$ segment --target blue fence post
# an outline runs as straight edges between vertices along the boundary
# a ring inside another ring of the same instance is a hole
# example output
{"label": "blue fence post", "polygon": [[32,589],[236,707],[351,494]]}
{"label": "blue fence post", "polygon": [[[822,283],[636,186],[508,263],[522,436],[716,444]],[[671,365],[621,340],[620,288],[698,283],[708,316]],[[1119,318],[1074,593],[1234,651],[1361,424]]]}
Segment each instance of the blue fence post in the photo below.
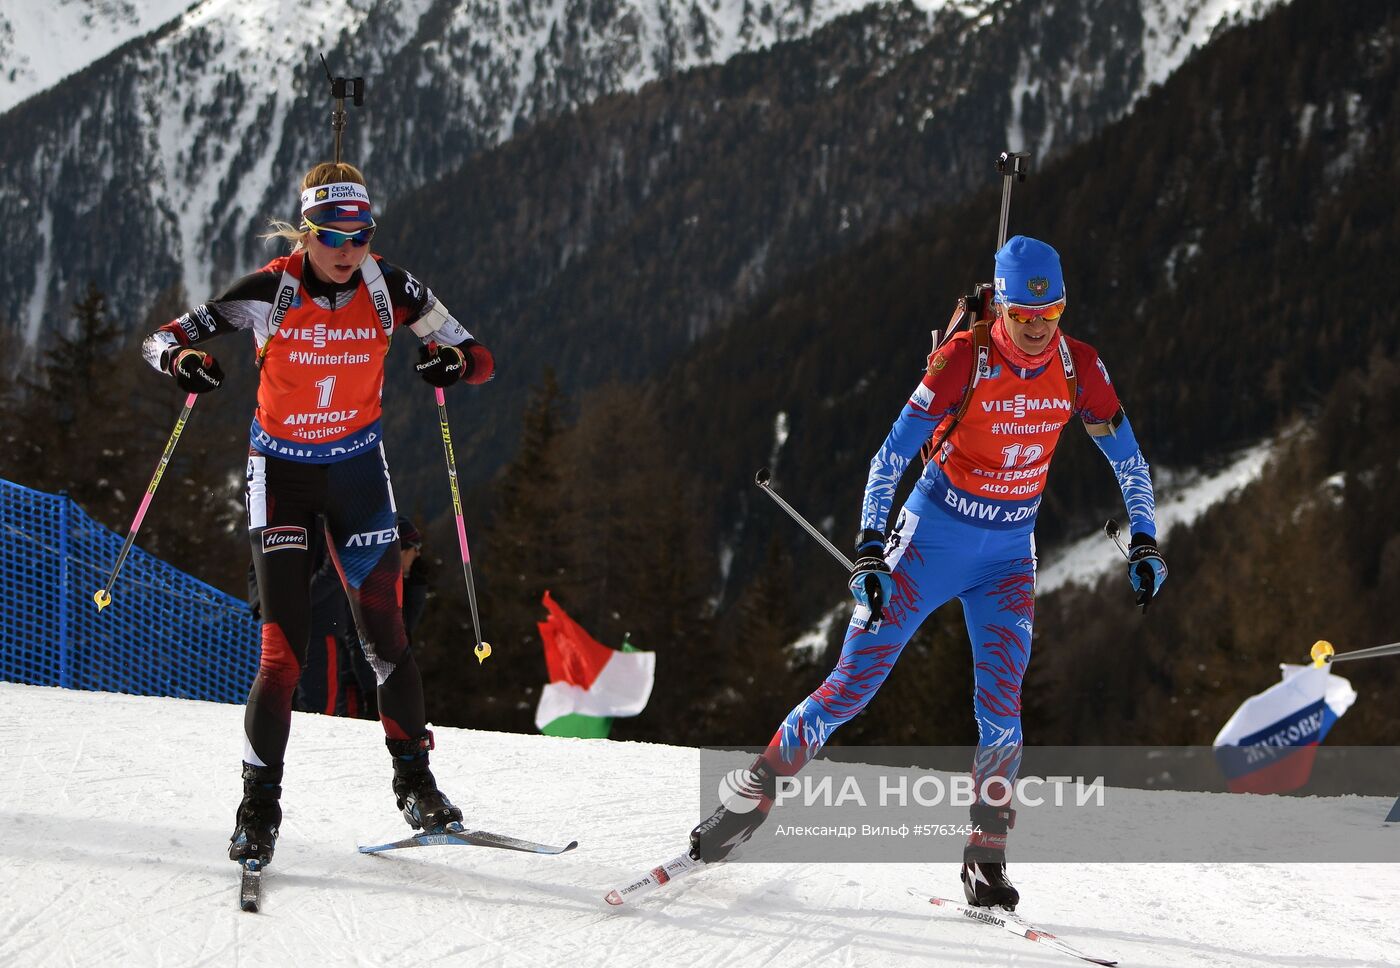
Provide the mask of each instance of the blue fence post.
{"label": "blue fence post", "polygon": [[59,673],[60,685],[64,688],[72,688],[72,673],[69,657],[69,629],[68,610],[70,577],[69,558],[69,528],[70,516],[69,509],[71,501],[66,491],[59,491],[59,539],[58,544],[59,558],[58,619]]}

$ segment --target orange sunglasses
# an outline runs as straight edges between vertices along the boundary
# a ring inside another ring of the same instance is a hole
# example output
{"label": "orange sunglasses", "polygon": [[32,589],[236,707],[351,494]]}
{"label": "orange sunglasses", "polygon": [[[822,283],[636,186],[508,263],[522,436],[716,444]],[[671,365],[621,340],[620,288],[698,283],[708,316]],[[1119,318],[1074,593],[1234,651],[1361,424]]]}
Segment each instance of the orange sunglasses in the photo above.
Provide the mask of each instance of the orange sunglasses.
{"label": "orange sunglasses", "polygon": [[1007,315],[1012,321],[1023,324],[1029,323],[1038,318],[1051,322],[1057,321],[1063,313],[1066,305],[1066,300],[1062,299],[1056,302],[1042,306],[1025,306],[1012,303],[1006,303]]}

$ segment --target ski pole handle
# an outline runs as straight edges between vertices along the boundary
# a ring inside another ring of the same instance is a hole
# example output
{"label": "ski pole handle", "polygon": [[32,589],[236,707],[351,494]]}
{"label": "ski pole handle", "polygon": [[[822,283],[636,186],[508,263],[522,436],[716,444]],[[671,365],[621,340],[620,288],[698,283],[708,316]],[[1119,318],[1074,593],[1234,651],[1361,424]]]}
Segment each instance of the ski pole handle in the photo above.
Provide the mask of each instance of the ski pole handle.
{"label": "ski pole handle", "polygon": [[107,581],[103,588],[94,593],[93,598],[99,613],[111,603],[111,590],[130,550],[152,500],[156,489],[170,460],[197,397],[196,393],[190,392],[186,400],[144,495],[126,538]]}
{"label": "ski pole handle", "polygon": [[800,514],[771,488],[771,475],[768,467],[763,467],[755,474],[755,483],[766,493],[791,517],[840,562],[850,572],[854,571],[854,564]]}
{"label": "ski pole handle", "polygon": [[1119,525],[1115,519],[1111,518],[1106,521],[1103,529],[1106,536],[1110,538],[1118,548],[1125,559],[1131,563],[1131,558],[1128,551],[1121,542]]}
{"label": "ski pole handle", "polygon": [[483,640],[481,630],[464,521],[460,491],[443,389],[436,386],[435,393],[439,416],[441,434],[447,466],[460,552],[476,643],[473,651],[481,664],[492,653],[491,645]]}
{"label": "ski pole handle", "polygon": [[[1400,654],[1400,642],[1342,653],[1325,653],[1319,658],[1314,654],[1315,665],[1329,665],[1336,662],[1373,658],[1391,655]],[[1314,653],[1320,652],[1315,644]]]}

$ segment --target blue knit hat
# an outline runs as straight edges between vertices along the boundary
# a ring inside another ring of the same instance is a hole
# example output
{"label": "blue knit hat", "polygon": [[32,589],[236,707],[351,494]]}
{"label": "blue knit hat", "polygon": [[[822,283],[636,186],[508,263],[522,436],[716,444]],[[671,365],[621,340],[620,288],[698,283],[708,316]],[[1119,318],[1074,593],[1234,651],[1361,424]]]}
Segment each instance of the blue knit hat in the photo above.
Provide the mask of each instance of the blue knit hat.
{"label": "blue knit hat", "polygon": [[1027,305],[1041,305],[1053,303],[1065,298],[1065,287],[1058,253],[1050,246],[1038,240],[1018,235],[1011,238],[995,255],[995,288],[997,301]]}

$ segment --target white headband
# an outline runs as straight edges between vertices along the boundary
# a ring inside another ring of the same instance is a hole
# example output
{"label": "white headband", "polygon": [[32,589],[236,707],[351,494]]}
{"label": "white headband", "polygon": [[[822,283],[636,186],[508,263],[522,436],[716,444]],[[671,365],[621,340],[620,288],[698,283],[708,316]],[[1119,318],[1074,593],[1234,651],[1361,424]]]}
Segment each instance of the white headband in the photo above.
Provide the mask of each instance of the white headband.
{"label": "white headband", "polygon": [[312,208],[332,202],[362,203],[367,208],[371,203],[365,186],[351,182],[338,182],[331,184],[309,188],[301,194],[301,211],[303,215]]}

